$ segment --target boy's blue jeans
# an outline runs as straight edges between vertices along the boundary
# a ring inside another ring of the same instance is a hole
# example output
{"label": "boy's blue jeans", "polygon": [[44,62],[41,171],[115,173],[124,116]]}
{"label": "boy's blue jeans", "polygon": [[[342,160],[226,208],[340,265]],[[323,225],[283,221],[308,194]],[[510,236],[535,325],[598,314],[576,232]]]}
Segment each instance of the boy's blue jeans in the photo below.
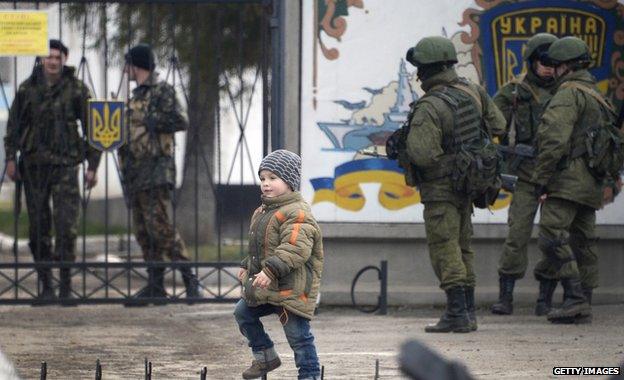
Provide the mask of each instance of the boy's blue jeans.
{"label": "boy's blue jeans", "polygon": [[294,352],[295,363],[298,369],[299,379],[320,377],[320,368],[313,337],[310,328],[310,321],[307,319],[286,311],[283,307],[267,304],[260,305],[256,307],[249,307],[242,298],[237,304],[234,313],[235,318],[239,326],[241,332],[248,340],[252,351],[256,352],[271,348],[275,346],[265,331],[260,318],[272,314],[279,314],[288,343]]}

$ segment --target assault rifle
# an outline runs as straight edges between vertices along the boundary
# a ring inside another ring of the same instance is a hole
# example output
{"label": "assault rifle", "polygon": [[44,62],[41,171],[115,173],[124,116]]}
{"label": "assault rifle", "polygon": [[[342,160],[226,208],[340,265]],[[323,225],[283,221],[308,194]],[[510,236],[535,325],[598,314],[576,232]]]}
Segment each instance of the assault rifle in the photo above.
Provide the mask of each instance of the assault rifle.
{"label": "assault rifle", "polygon": [[518,178],[517,176],[506,174],[501,174],[501,188],[506,191],[512,193],[516,190],[515,189]]}
{"label": "assault rifle", "polygon": [[385,147],[379,149],[377,145],[373,145],[366,148],[361,149],[357,151],[358,154],[375,157],[388,158]]}
{"label": "assault rifle", "polygon": [[[501,174],[501,188],[509,192],[514,193],[515,189],[518,178],[517,176],[508,174]],[[376,146],[372,146],[356,151],[360,154],[368,156],[376,157],[387,158],[387,154],[380,149],[379,150]],[[527,146],[528,147],[532,149],[531,147]]]}
{"label": "assault rifle", "polygon": [[506,161],[511,160],[508,165],[508,169],[514,171],[516,170],[523,160],[535,158],[536,154],[536,149],[532,146],[525,144],[517,144],[514,146],[501,145],[497,145],[498,151],[504,155]]}
{"label": "assault rifle", "polygon": [[497,147],[498,151],[507,155],[511,155],[518,156],[526,158],[534,158],[536,155],[536,149],[532,146],[525,144],[517,144],[512,147],[506,145],[502,145],[498,144]]}

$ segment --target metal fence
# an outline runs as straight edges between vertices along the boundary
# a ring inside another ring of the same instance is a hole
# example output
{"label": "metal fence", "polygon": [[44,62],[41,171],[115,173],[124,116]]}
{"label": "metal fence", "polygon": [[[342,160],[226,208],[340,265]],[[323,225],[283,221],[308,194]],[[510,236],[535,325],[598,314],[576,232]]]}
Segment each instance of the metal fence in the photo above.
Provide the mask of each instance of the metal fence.
{"label": "metal fence", "polygon": [[[58,32],[50,31],[50,36],[64,40],[80,41],[80,58],[76,74],[90,90],[93,98],[127,100],[132,94],[132,85],[122,70],[124,53],[137,42],[148,42],[155,50],[162,79],[175,88],[177,97],[188,115],[188,130],[174,138],[173,149],[177,162],[177,186],[171,192],[170,220],[185,242],[189,261],[145,261],[136,240],[129,192],[124,183],[117,152],[104,152],[101,159],[99,187],[92,192],[80,181],[78,237],[75,243],[75,260],[58,257],[34,260],[36,245],[60,229],[55,227],[55,199],[46,200],[52,211],[52,226],[36,229],[42,236],[33,236],[33,221],[50,217],[47,210],[21,210],[24,199],[21,181],[10,182],[3,171],[0,196],[12,193],[12,201],[1,204],[4,231],[0,237],[0,304],[42,304],[232,302],[240,295],[236,273],[244,253],[248,219],[259,200],[256,179],[257,163],[270,148],[272,135],[280,135],[270,128],[271,60],[278,32],[274,2],[270,0],[202,0],[152,1],[112,1],[0,2],[3,10],[46,10],[58,20]],[[56,295],[61,282],[60,273],[69,271],[72,285],[70,297],[42,297],[42,287],[37,277],[50,272]],[[166,297],[157,296],[137,299],[136,294],[149,281],[148,271],[164,268]],[[12,78],[0,78],[2,101],[9,110],[11,92],[4,87],[11,82],[14,100],[24,75],[18,75],[18,57],[13,57],[8,62],[12,64]],[[187,297],[182,276],[176,273],[188,267],[199,281],[201,291],[198,297]],[[77,169],[84,179],[86,163]],[[254,141],[247,138],[253,128]]]}

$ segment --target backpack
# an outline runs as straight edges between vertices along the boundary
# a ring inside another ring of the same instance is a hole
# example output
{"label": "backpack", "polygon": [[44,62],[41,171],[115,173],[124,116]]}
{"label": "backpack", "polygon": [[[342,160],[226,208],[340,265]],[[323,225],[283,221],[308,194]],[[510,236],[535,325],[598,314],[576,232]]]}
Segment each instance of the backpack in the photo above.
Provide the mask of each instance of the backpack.
{"label": "backpack", "polygon": [[460,80],[441,90],[432,92],[432,96],[436,96],[448,104],[453,114],[455,124],[450,144],[445,151],[450,151],[454,157],[451,176],[455,189],[458,193],[467,195],[476,208],[487,208],[495,202],[501,187],[502,159],[485,126],[482,118],[483,108],[480,95],[471,88],[466,80]]}
{"label": "backpack", "polygon": [[461,79],[452,84],[429,92],[421,100],[429,96],[434,96],[444,101],[451,109],[454,119],[454,129],[449,141],[445,143],[444,149],[446,153],[443,157],[439,166],[434,169],[422,170],[412,164],[407,153],[407,137],[409,133],[411,120],[413,116],[413,106],[406,122],[390,136],[386,143],[387,157],[398,161],[399,165],[406,171],[406,183],[411,186],[418,185],[422,182],[450,176],[453,182],[455,191],[468,196],[475,206],[479,208],[486,208],[495,202],[501,187],[501,156],[492,141],[482,120],[482,105],[479,94],[475,93],[468,85],[466,81]]}
{"label": "backpack", "polygon": [[587,126],[583,131],[583,135],[580,143],[572,146],[572,152],[569,156],[573,159],[583,156],[585,159],[589,170],[596,180],[601,181],[608,177],[618,178],[621,169],[624,164],[624,132],[615,125],[616,118],[616,114],[612,106],[598,93],[590,87],[574,82],[562,83],[562,87],[570,87],[578,89],[588,94],[597,100],[607,115],[609,122],[603,124]]}

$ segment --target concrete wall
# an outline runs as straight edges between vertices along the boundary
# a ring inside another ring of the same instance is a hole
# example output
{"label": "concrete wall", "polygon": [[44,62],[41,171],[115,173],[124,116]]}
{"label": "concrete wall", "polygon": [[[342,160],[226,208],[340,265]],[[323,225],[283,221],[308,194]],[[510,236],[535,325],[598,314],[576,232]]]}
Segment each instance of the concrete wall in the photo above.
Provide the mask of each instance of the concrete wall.
{"label": "concrete wall", "polygon": [[[351,283],[357,272],[366,265],[379,266],[380,260],[387,260],[389,276],[388,282],[389,304],[394,305],[444,303],[444,293],[438,288],[439,282],[435,276],[430,263],[423,224],[368,224],[346,223],[321,223],[324,236],[325,260],[322,288],[322,302],[328,304],[349,304]],[[600,238],[598,245],[599,253],[600,287],[595,291],[595,303],[624,302],[624,226],[599,226],[597,231]],[[498,297],[498,280],[497,267],[501,249],[507,233],[507,225],[475,225],[472,246],[475,252],[475,266],[477,274],[477,302],[481,304],[492,304]],[[536,227],[529,249],[529,266],[526,277],[516,283],[515,300],[521,305],[535,302],[538,289],[532,270],[540,255],[536,245]],[[379,287],[375,271],[362,276],[356,287],[356,299],[358,303],[376,302]],[[560,299],[561,288],[558,288],[555,299]]]}

